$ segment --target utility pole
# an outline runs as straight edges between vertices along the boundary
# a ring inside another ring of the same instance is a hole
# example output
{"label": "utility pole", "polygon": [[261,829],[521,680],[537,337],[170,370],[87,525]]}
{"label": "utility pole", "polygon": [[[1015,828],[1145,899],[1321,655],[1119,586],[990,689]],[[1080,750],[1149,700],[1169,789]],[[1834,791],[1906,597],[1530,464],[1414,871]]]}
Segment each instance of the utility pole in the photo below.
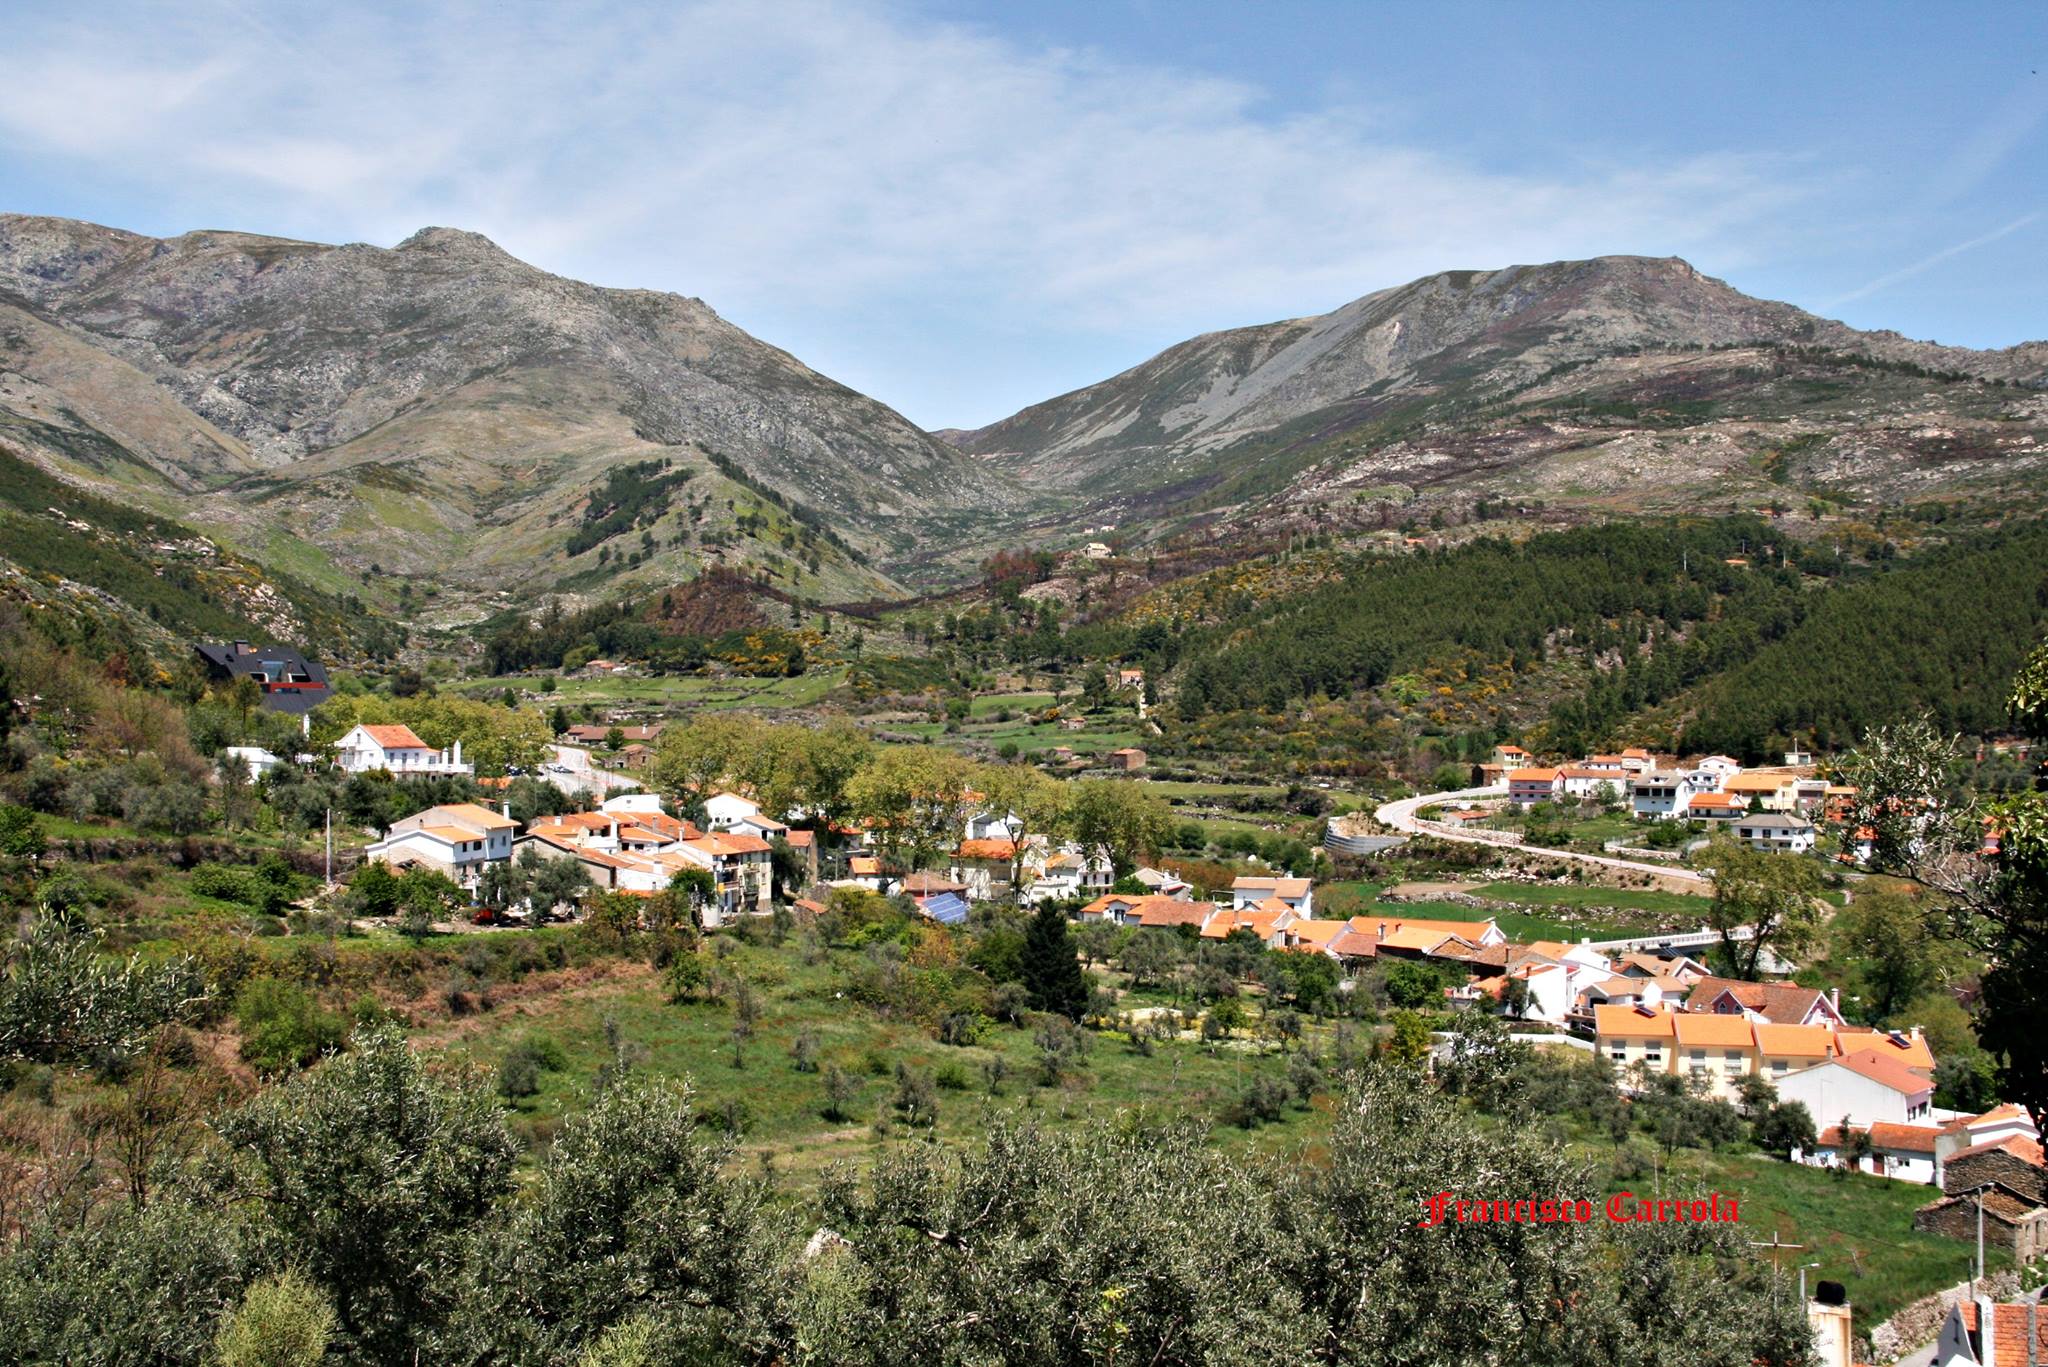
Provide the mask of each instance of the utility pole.
{"label": "utility pole", "polygon": [[1773,1281],[1773,1304],[1775,1307],[1777,1294],[1777,1283],[1782,1280],[1782,1268],[1777,1262],[1778,1254],[1788,1251],[1804,1251],[1804,1245],[1783,1243],[1780,1233],[1774,1230],[1772,1239],[1768,1243],[1754,1240],[1750,1241],[1751,1246],[1766,1250],[1771,1258],[1775,1272],[1779,1274]]}
{"label": "utility pole", "polygon": [[1799,1274],[1800,1298],[1802,1305],[1806,1300],[1806,1272],[1811,1269],[1815,1269],[1821,1266],[1821,1262],[1815,1262],[1801,1265],[1798,1270]]}
{"label": "utility pole", "polygon": [[332,816],[331,806],[326,809],[325,820],[325,885],[331,889],[333,885],[332,868],[333,849],[331,816]]}
{"label": "utility pole", "polygon": [[1984,1230],[1983,1224],[1984,1214],[1982,1188],[1976,1194],[1977,1217],[1976,1224],[1976,1265],[1970,1293],[1975,1295],[1984,1275],[1984,1250],[1983,1246]]}

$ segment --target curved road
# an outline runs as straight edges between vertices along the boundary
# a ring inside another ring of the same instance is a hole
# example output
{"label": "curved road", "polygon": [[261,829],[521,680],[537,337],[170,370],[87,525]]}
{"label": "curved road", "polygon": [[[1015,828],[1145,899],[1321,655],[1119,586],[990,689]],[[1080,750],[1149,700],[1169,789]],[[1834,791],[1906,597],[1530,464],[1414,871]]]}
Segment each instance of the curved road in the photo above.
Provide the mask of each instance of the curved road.
{"label": "curved road", "polygon": [[1497,786],[1420,795],[1384,804],[1375,811],[1375,818],[1384,825],[1406,834],[1423,834],[1456,842],[1492,845],[1558,859],[1631,872],[1654,874],[1707,888],[1711,883],[1706,877],[1680,866],[1629,860],[1613,857],[1522,845],[1484,833],[1423,823],[1415,814],[1423,807],[1463,800],[1505,797],[1506,787]]}

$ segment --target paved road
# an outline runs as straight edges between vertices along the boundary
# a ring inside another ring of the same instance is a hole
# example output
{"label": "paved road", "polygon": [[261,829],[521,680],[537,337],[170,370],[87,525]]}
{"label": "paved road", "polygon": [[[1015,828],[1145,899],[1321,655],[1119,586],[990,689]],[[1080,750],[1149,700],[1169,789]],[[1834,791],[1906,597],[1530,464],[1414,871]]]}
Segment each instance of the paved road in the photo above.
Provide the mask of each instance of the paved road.
{"label": "paved road", "polygon": [[614,789],[637,788],[641,786],[640,781],[624,773],[605,770],[595,765],[589,752],[581,747],[558,744],[553,746],[556,763],[568,772],[544,771],[543,776],[566,792],[589,791],[601,798]]}
{"label": "paved road", "polygon": [[1708,888],[1710,880],[1681,866],[1634,861],[1609,856],[1522,846],[1492,834],[1423,823],[1416,815],[1420,808],[1470,799],[1505,797],[1505,786],[1490,787],[1420,795],[1381,805],[1374,814],[1383,825],[1408,834],[1423,834],[1456,842],[1493,845],[1573,862],[1638,873],[1648,873]]}

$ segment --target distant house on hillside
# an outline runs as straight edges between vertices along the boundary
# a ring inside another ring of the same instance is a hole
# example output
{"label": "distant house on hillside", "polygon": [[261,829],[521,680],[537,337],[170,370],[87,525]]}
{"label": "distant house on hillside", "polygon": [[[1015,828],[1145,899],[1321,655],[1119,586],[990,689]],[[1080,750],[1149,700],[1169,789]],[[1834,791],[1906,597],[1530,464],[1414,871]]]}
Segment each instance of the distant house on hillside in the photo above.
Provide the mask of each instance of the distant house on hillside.
{"label": "distant house on hillside", "polygon": [[262,706],[267,710],[302,716],[329,699],[332,693],[324,666],[293,648],[273,645],[253,645],[242,640],[228,643],[194,643],[194,649],[215,681],[227,681],[244,678],[253,679],[263,690]]}
{"label": "distant house on hillside", "polygon": [[1108,761],[1112,767],[1127,771],[1131,771],[1143,768],[1148,760],[1145,750],[1134,747],[1126,747],[1109,752]]}

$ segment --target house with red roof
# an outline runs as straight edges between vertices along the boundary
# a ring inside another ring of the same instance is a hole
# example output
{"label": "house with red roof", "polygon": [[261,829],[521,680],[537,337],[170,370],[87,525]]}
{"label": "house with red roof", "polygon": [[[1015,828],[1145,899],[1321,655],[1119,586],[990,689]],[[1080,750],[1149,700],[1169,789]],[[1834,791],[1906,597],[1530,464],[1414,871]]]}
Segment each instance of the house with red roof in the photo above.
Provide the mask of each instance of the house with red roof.
{"label": "house with red roof", "polygon": [[1935,1184],[1939,1175],[1934,1143],[1940,1130],[1928,1125],[1895,1124],[1881,1121],[1864,1126],[1829,1125],[1818,1133],[1816,1145],[1810,1150],[1794,1149],[1791,1161],[1819,1167],[1842,1167],[1851,1138],[1865,1140],[1865,1152],[1856,1161],[1855,1170],[1902,1181]]}
{"label": "house with red roof", "polygon": [[457,740],[447,751],[432,748],[405,724],[358,724],[334,743],[337,765],[347,774],[385,772],[401,777],[430,776],[463,776],[473,774],[473,766],[463,761],[461,741]]}
{"label": "house with red roof", "polygon": [[1511,803],[1525,806],[1555,801],[1563,794],[1563,783],[1561,772],[1553,768],[1531,766],[1508,771],[1508,798]]}

